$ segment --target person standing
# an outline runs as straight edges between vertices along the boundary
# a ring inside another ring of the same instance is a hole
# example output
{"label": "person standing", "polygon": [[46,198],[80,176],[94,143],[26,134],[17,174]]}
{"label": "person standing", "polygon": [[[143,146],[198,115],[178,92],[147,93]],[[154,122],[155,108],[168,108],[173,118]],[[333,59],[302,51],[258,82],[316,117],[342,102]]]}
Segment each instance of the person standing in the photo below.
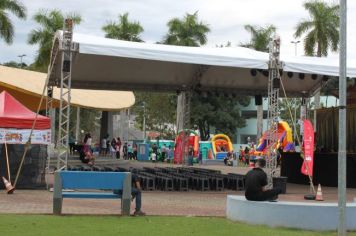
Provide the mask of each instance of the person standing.
{"label": "person standing", "polygon": [[268,185],[267,179],[267,175],[263,170],[262,168],[264,168],[266,164],[265,160],[261,158],[256,160],[255,167],[246,174],[245,185],[246,189],[245,194],[245,196],[247,200],[256,201],[262,201],[275,200],[278,198],[278,194],[279,194],[283,191],[279,188],[266,189],[267,183]]}
{"label": "person standing", "polygon": [[[83,150],[83,154],[84,155],[80,154],[80,158],[82,159],[83,163],[87,163],[87,164],[91,165],[95,165],[94,164],[95,157],[92,155],[91,146],[92,141],[91,134],[89,133],[87,133],[84,138],[83,143],[84,143]],[[85,162],[84,162],[83,160],[85,160]]]}
{"label": "person standing", "polygon": [[164,162],[167,157],[167,149],[166,144],[164,144],[161,149],[161,161]]}
{"label": "person standing", "polygon": [[116,140],[115,144],[116,156],[117,159],[120,159],[121,143],[122,145],[121,140],[119,136]]}
{"label": "person standing", "polygon": [[126,161],[128,158],[128,146],[126,141],[123,146],[123,157]]}
{"label": "person standing", "polygon": [[75,140],[73,136],[71,135],[70,134],[68,142],[70,151],[71,156],[72,155],[74,154],[75,146]]}
{"label": "person standing", "polygon": [[101,146],[100,153],[105,156],[106,156],[107,152],[107,140],[109,136],[110,135],[106,135],[106,137],[105,135],[101,141]]}
{"label": "person standing", "polygon": [[138,155],[137,149],[137,145],[135,142],[133,145],[133,149],[132,147],[133,151],[133,159],[136,160],[137,160],[137,153]]}

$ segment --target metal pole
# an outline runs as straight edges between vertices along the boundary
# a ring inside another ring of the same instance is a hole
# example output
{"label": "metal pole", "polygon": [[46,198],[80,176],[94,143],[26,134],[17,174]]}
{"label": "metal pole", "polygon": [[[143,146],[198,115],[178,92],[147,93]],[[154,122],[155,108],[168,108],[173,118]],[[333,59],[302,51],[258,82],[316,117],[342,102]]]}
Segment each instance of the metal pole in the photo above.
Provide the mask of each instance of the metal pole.
{"label": "metal pole", "polygon": [[146,115],[145,102],[143,102],[143,137],[145,143],[146,137]]}
{"label": "metal pole", "polygon": [[131,120],[130,112],[130,108],[128,108],[127,111],[127,122],[128,120],[127,129],[127,141],[131,140],[130,139],[130,118]]}
{"label": "metal pole", "polygon": [[80,107],[77,107],[76,119],[76,123],[75,136],[75,140],[78,141],[79,141],[80,125]]}
{"label": "metal pole", "polygon": [[291,41],[291,44],[292,42],[295,46],[295,56],[297,56],[297,44],[300,43],[300,40],[296,41]]}
{"label": "metal pole", "polygon": [[347,0],[340,0],[340,43],[339,66],[339,123],[338,164],[338,236],[346,236],[346,92],[346,68],[347,62],[346,57],[347,53],[346,44],[346,35],[347,5]]}
{"label": "metal pole", "polygon": [[294,125],[293,123],[294,131],[293,139],[295,142],[296,138],[297,132],[296,126],[297,124],[296,122],[297,106],[297,98],[294,98]]}

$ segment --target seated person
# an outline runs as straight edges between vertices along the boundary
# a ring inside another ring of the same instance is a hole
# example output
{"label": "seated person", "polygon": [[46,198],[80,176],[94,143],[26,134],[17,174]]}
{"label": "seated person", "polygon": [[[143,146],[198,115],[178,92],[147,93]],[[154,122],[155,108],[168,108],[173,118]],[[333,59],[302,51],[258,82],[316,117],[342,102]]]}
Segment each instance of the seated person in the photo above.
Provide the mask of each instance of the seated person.
{"label": "seated person", "polygon": [[[134,216],[144,216],[147,214],[141,210],[142,201],[141,194],[141,188],[140,179],[137,175],[133,174],[132,175],[132,186],[131,188],[132,202],[135,198],[135,211],[133,215]],[[114,189],[114,193],[119,194],[123,193],[122,192],[122,190],[118,191],[115,191]]]}
{"label": "seated person", "polygon": [[267,176],[265,172],[261,169],[265,167],[266,163],[266,161],[265,160],[261,158],[256,160],[255,167],[246,174],[245,187],[246,187],[245,196],[247,200],[256,201],[276,200],[281,192],[281,188],[275,188],[267,190],[266,185],[268,184],[267,180]]}
{"label": "seated person", "polygon": [[81,150],[79,153],[79,158],[82,162],[83,163],[90,165],[94,165],[95,159],[96,158],[92,155],[91,151],[86,150],[88,151],[85,152],[84,150]]}
{"label": "seated person", "polygon": [[224,164],[230,166],[234,165],[233,164],[233,153],[231,152],[227,152],[227,154],[225,158],[224,159]]}

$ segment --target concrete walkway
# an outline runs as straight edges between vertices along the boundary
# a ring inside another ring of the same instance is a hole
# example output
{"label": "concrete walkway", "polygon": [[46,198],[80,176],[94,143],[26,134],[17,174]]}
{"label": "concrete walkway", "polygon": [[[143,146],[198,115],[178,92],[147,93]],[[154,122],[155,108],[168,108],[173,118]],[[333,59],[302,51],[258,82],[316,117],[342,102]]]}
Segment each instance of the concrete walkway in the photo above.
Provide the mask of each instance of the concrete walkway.
{"label": "concrete walkway", "polygon": [[[237,193],[235,192],[199,192],[194,191],[190,192],[143,192],[143,203],[142,210],[149,215],[180,215],[185,216],[189,215],[200,216],[225,216],[226,210],[226,195]],[[8,195],[5,191],[1,191],[0,196],[0,213],[33,214],[52,214],[52,197],[53,193],[45,190],[16,190],[13,195]],[[63,214],[108,214],[117,215],[120,211],[120,200],[80,199],[64,199],[63,208]],[[132,202],[132,212],[135,206]]]}

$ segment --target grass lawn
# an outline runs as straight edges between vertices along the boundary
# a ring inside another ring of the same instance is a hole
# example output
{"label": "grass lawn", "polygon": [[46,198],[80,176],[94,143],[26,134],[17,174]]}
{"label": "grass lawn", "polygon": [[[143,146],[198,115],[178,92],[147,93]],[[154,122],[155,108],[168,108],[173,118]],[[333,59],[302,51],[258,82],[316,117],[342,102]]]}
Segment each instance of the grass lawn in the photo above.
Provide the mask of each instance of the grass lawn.
{"label": "grass lawn", "polygon": [[[11,236],[15,235],[26,236],[50,236],[52,235],[59,236],[63,235],[68,236],[79,235],[92,236],[103,235],[146,236],[150,235],[154,236],[199,235],[203,236],[216,235],[231,235],[236,236],[240,235],[249,236],[260,235],[264,236],[293,235],[297,236],[310,235],[336,235],[336,232],[324,232],[302,231],[293,229],[279,228],[270,228],[262,226],[255,226],[232,222],[224,218],[206,217],[128,217],[102,216],[62,216],[40,215],[0,215],[0,235],[5,236]],[[356,236],[356,232],[348,234]]]}

